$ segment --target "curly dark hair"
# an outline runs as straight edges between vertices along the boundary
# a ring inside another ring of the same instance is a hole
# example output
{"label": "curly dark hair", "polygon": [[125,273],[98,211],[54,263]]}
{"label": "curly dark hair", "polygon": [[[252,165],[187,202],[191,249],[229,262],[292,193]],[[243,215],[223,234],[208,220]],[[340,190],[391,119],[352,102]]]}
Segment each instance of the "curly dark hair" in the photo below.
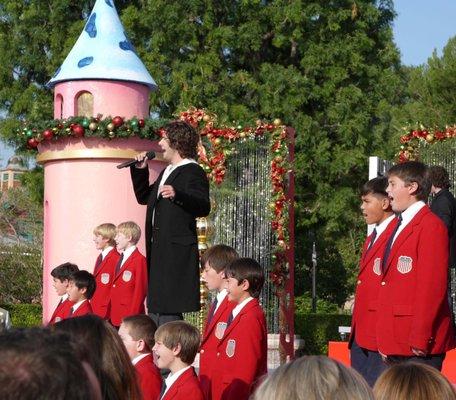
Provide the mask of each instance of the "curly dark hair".
{"label": "curly dark hair", "polygon": [[429,169],[429,177],[432,185],[438,188],[448,188],[451,186],[449,180],[449,175],[447,171],[444,167],[440,166],[430,166]]}
{"label": "curly dark hair", "polygon": [[199,135],[193,127],[184,121],[177,120],[169,123],[163,127],[164,130],[169,141],[170,147],[178,151],[179,155],[183,158],[197,159],[197,152],[198,144],[200,139]]}

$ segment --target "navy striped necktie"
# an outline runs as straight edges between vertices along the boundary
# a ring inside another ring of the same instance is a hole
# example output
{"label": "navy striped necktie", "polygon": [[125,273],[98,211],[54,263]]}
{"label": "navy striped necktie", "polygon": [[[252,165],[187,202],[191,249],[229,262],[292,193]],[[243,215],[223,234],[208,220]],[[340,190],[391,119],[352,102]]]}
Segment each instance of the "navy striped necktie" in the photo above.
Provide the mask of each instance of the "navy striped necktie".
{"label": "navy striped necktie", "polygon": [[398,220],[395,228],[390,236],[386,245],[382,260],[382,274],[385,270],[385,268],[387,264],[387,261],[391,251],[393,241],[396,234],[400,226],[402,221],[402,217],[400,213],[397,218],[398,218]]}

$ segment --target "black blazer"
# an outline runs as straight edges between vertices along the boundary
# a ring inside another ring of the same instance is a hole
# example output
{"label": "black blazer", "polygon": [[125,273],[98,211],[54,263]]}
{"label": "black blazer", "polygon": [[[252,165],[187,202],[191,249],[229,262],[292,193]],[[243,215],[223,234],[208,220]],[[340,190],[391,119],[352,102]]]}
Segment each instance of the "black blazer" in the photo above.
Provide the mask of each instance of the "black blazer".
{"label": "black blazer", "polygon": [[[131,175],[135,193],[138,203],[147,205],[145,226],[146,252],[149,268],[149,285],[147,303],[149,313],[178,313],[196,311],[200,309],[199,292],[199,259],[195,218],[209,215],[210,210],[209,189],[209,183],[205,172],[197,163],[191,163],[176,168],[167,179],[165,184],[173,186],[176,193],[174,199],[157,198],[158,189],[164,170],[153,184],[149,186],[149,173],[148,168],[142,169],[131,167]],[[152,216],[154,220],[152,226]]]}
{"label": "black blazer", "polygon": [[435,195],[430,206],[431,210],[442,220],[448,229],[450,250],[449,257],[449,266],[454,268],[456,265],[456,200],[452,193],[447,189],[442,189]]}

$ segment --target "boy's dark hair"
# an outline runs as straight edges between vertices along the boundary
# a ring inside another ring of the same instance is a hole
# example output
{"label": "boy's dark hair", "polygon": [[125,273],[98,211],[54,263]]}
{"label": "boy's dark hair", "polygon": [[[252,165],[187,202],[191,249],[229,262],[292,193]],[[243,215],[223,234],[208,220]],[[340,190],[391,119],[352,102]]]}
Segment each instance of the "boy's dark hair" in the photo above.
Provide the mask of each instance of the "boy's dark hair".
{"label": "boy's dark hair", "polygon": [[429,169],[429,177],[431,184],[437,188],[446,189],[450,188],[451,186],[449,179],[449,175],[447,170],[444,167],[440,166],[430,166]]}
{"label": "boy's dark hair", "polygon": [[66,280],[70,279],[71,275],[78,271],[80,271],[79,270],[78,266],[72,263],[66,262],[54,268],[51,272],[51,276],[55,278],[60,280],[62,283],[65,279]]}
{"label": "boy's dark hair", "polygon": [[379,176],[368,181],[364,184],[361,190],[361,196],[366,196],[370,194],[375,195],[379,195],[384,197],[388,197],[388,195],[386,191],[386,189],[388,185],[388,180],[387,178],[383,176]]}
{"label": "boy's dark hair", "polygon": [[92,298],[96,288],[96,281],[93,275],[87,271],[81,270],[72,274],[69,278],[70,281],[74,282],[75,286],[79,289],[87,288],[86,289],[85,297],[89,300]]}
{"label": "boy's dark hair", "polygon": [[147,315],[143,314],[136,315],[130,316],[124,318],[122,322],[127,326],[129,335],[136,341],[143,340],[145,343],[148,351],[151,351],[155,343],[154,338],[155,333],[157,329],[155,322]]}
{"label": "boy's dark hair", "polygon": [[207,263],[218,273],[219,273],[225,270],[226,266],[239,257],[239,256],[236,250],[230,246],[222,244],[218,244],[211,247],[204,252],[201,257],[201,265],[203,269]]}
{"label": "boy's dark hair", "polygon": [[246,279],[249,283],[249,287],[248,291],[251,296],[255,298],[258,298],[264,284],[265,279],[263,270],[260,264],[255,260],[251,258],[238,258],[231,263],[226,267],[225,272],[226,277],[235,278],[240,283]]}
{"label": "boy's dark hair", "polygon": [[181,349],[178,355],[182,362],[188,365],[192,364],[199,349],[200,343],[200,334],[197,328],[190,324],[184,321],[173,321],[164,324],[158,327],[155,333],[155,341],[161,342],[169,349],[173,349],[180,345]]}
{"label": "boy's dark hair", "polygon": [[178,151],[179,155],[183,158],[197,159],[197,152],[198,144],[200,140],[200,136],[192,126],[185,122],[180,120],[176,120],[169,123],[163,127],[163,131],[164,130],[169,141],[170,147]]}
{"label": "boy's dark hair", "polygon": [[417,200],[427,201],[430,191],[431,185],[429,175],[428,167],[424,164],[420,162],[416,161],[410,161],[408,162],[402,163],[394,165],[387,173],[388,178],[395,176],[404,181],[405,185],[409,185],[413,183],[413,182],[417,183],[418,188],[414,194]]}

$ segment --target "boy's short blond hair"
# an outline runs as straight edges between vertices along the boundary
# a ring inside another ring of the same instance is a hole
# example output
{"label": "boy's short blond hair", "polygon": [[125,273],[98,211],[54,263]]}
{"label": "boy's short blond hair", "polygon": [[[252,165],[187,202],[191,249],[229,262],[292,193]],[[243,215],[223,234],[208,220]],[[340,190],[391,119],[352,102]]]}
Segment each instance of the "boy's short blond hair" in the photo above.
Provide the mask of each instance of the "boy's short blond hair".
{"label": "boy's short blond hair", "polygon": [[192,365],[200,346],[201,337],[198,329],[185,321],[172,321],[159,326],[155,334],[155,341],[161,342],[169,349],[173,349],[180,345],[181,349],[177,357],[181,358],[181,361],[188,365]]}
{"label": "boy's short blond hair", "polygon": [[101,224],[94,228],[93,233],[95,235],[99,235],[103,237],[104,239],[108,239],[108,244],[111,246],[115,246],[116,242],[115,243],[116,227],[114,224],[110,223],[103,223],[105,224]]}
{"label": "boy's short blond hair", "polygon": [[126,236],[131,238],[131,240],[130,240],[132,244],[137,244],[141,236],[141,230],[139,226],[135,222],[131,221],[127,221],[127,222],[120,223],[117,227],[116,231],[122,233]]}

